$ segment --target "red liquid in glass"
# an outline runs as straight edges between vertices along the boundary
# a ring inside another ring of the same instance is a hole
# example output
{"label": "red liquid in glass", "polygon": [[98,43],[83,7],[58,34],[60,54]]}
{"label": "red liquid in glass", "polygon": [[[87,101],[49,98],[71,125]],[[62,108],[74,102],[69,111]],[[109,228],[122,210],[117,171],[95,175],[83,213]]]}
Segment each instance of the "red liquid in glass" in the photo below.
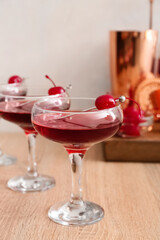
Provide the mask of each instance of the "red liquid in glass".
{"label": "red liquid in glass", "polygon": [[36,133],[36,132],[32,125],[31,118],[31,112],[34,102],[28,102],[26,105],[26,101],[21,101],[15,100],[17,101],[1,102],[0,103],[0,116],[4,119],[16,124],[22,128],[25,132],[27,134],[32,133]]}
{"label": "red liquid in glass", "polygon": [[[84,115],[83,116],[76,114],[70,118],[71,117],[67,117],[62,119],[57,119],[59,116],[51,113],[46,114],[41,114],[36,116],[33,123],[36,130],[43,136],[49,139],[63,144],[66,148],[75,149],[84,149],[88,147],[94,143],[99,142],[114,135],[118,130],[121,122],[117,119],[113,120],[104,118],[98,120],[94,119],[94,115],[89,117]],[[111,118],[111,116],[108,117]]]}

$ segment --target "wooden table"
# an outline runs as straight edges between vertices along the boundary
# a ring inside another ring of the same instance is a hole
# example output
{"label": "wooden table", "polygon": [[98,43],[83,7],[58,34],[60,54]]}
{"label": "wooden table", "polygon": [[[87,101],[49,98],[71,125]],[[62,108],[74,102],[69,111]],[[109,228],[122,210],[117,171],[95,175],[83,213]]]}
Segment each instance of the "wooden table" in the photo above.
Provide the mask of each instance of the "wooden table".
{"label": "wooden table", "polygon": [[27,160],[27,145],[23,134],[1,134],[1,144],[4,151],[14,155],[18,158],[17,164],[6,167],[0,167],[0,240],[160,240],[160,164],[142,163],[137,163],[105,162],[103,158],[102,144],[97,144],[88,151],[84,165],[83,183],[84,189],[84,199],[90,200],[99,204],[105,209],[105,215],[103,220],[93,225],[82,227],[66,227],[53,223],[47,216],[47,212],[50,206],[57,202],[68,200],[71,188],[70,169],[69,162],[67,159],[67,154],[60,145],[39,137],[37,145],[39,168],[39,172],[56,177],[56,187],[45,192],[24,194],[12,191],[6,188],[6,184],[8,179],[25,171],[25,163]]}

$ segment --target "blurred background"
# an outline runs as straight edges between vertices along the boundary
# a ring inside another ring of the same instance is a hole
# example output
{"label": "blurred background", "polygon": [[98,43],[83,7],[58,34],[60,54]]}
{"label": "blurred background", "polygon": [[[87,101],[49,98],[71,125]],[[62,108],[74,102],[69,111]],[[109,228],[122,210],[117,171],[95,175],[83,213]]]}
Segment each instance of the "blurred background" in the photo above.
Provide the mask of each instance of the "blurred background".
{"label": "blurred background", "polygon": [[[73,87],[69,94],[72,96],[77,96],[96,97],[110,90],[109,52],[109,30],[146,30],[149,25],[149,0],[87,0],[83,0],[79,1],[75,0],[36,0],[32,1],[10,0],[0,0],[0,30],[1,34],[0,41],[0,83],[7,83],[8,78],[12,75],[19,75],[27,78],[26,82],[29,87],[33,86],[38,89],[43,88],[49,89],[52,84],[43,77],[47,74],[55,80],[56,84],[64,87],[71,83]],[[155,1],[154,6],[153,28],[160,31],[160,22],[159,18],[160,10],[160,0]],[[6,121],[1,120],[0,130],[20,131],[19,127]]]}

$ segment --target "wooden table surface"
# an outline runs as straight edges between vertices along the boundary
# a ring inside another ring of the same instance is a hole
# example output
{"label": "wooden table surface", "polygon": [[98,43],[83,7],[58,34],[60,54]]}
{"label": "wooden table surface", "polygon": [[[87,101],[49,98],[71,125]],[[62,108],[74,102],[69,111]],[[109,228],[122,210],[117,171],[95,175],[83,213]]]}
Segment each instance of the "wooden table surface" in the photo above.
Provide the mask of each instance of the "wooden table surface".
{"label": "wooden table surface", "polygon": [[59,145],[38,136],[37,147],[37,156],[39,164],[39,172],[56,177],[56,188],[44,192],[23,194],[9,190],[6,186],[7,180],[12,177],[21,174],[25,171],[25,164],[27,161],[27,146],[24,135],[19,133],[17,134],[11,134],[1,134],[0,142],[2,147],[5,152],[16,156],[19,159],[15,165],[4,167],[0,167],[0,240],[160,240],[160,164],[156,163],[139,163],[105,162],[103,156],[102,145],[98,144],[91,148],[86,155],[84,163],[83,182],[84,198],[99,204],[105,209],[105,217],[98,223],[89,226],[81,227],[68,227],[59,225],[52,222],[47,216],[47,212],[50,206],[57,202],[68,200],[71,188],[70,167],[65,150]]}

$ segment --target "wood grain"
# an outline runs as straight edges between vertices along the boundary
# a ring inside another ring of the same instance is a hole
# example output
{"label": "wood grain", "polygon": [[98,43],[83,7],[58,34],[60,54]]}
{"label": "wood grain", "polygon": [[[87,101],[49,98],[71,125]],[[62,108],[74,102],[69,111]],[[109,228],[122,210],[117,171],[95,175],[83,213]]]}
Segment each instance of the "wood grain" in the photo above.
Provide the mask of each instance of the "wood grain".
{"label": "wood grain", "polygon": [[105,157],[107,161],[120,161],[147,162],[160,162],[160,150],[159,152],[160,146],[160,142],[159,131],[153,131],[145,134],[144,136],[132,138],[127,138],[113,137],[104,143],[104,149]]}
{"label": "wood grain", "polygon": [[39,172],[56,177],[56,188],[45,192],[23,194],[11,191],[6,186],[7,180],[13,176],[23,174],[27,157],[27,152],[25,138],[24,134],[1,134],[1,144],[4,151],[19,157],[16,165],[0,168],[0,240],[95,240],[160,240],[160,164],[146,163],[121,163],[105,162],[102,153],[102,145],[98,144],[91,148],[86,155],[84,163],[83,183],[84,191],[84,199],[91,200],[103,206],[105,213],[104,219],[98,223],[93,225],[82,227],[66,227],[53,223],[47,216],[47,212],[50,206],[57,202],[68,200],[70,192],[70,168],[66,153],[61,146],[40,137],[38,139],[37,149],[39,162]]}

